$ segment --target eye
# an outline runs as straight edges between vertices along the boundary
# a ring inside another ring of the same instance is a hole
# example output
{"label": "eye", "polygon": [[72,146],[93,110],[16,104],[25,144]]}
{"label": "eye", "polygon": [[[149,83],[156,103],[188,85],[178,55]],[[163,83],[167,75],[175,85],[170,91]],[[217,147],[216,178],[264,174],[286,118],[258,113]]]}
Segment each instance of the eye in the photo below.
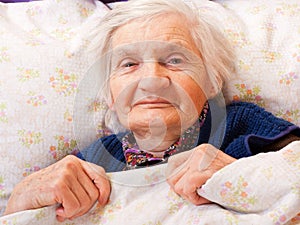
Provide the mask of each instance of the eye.
{"label": "eye", "polygon": [[124,68],[129,68],[139,65],[138,61],[131,59],[124,59],[120,64],[121,67]]}
{"label": "eye", "polygon": [[124,67],[128,67],[126,68],[132,67],[137,65],[137,63],[131,62],[127,62],[129,63],[125,63],[125,64],[121,66]]}
{"label": "eye", "polygon": [[183,64],[185,61],[184,55],[183,57],[181,54],[173,54],[167,58],[166,63],[167,65],[176,66]]}
{"label": "eye", "polygon": [[171,58],[168,62],[168,64],[174,64],[172,65],[180,64],[184,61],[180,58]]}

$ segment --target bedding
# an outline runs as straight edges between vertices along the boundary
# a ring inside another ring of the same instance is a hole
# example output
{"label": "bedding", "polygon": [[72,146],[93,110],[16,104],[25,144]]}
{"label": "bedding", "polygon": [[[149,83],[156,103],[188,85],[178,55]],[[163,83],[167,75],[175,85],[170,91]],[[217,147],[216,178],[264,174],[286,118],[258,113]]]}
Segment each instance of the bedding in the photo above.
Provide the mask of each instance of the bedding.
{"label": "bedding", "polygon": [[[11,4],[0,3],[0,179],[0,215],[3,213],[8,197],[16,183],[26,176],[60,159],[66,155],[75,153],[96,139],[110,132],[103,124],[103,116],[107,106],[98,98],[94,80],[98,75],[94,72],[95,52],[89,50],[93,27],[97,26],[97,22],[109,9],[100,1],[80,0],[46,0]],[[300,224],[300,194],[299,173],[300,169],[299,142],[295,142],[278,152],[263,154],[240,160],[219,172],[200,190],[200,194],[218,203],[196,207],[182,200],[171,192],[163,179],[164,167],[156,167],[140,170],[110,174],[113,191],[109,205],[102,210],[96,206],[86,215],[73,221],[67,221],[62,224],[125,224],[173,224],[221,224],[270,224],[282,224],[291,225]],[[214,2],[202,0],[195,2],[201,13],[206,13],[216,18],[224,33],[236,48],[238,71],[224,89],[226,101],[241,100],[252,102],[264,107],[278,116],[300,125],[299,97],[300,93],[300,3],[296,0],[287,1],[283,0],[255,0],[251,1],[235,0],[218,0]],[[56,224],[54,206],[41,209],[25,211],[0,218],[0,224]],[[128,184],[128,179],[137,183]],[[186,0],[190,5],[192,0]]]}
{"label": "bedding", "polygon": [[[251,224],[276,225],[282,224],[289,225],[300,224],[300,215],[297,210],[300,209],[300,176],[299,172],[300,142],[298,141],[287,146],[278,153],[260,154],[253,157],[241,159],[219,171],[197,192],[217,204],[196,206],[183,200],[172,191],[164,180],[165,165],[109,174],[112,181],[112,191],[109,204],[104,208],[95,205],[91,211],[80,218],[60,223],[55,220],[55,207],[50,207],[34,210],[25,211],[0,218],[0,224],[29,224],[33,225],[46,224],[78,225],[87,224],[130,224],[134,225],[147,224],[165,225],[182,224],[188,225],[211,224],[220,224],[225,225],[236,224],[247,225]],[[282,180],[279,186],[278,179]]]}
{"label": "bedding", "polygon": [[[74,121],[74,100],[82,79],[93,63],[95,58],[93,51],[88,50],[90,39],[90,31],[99,19],[107,13],[108,7],[99,1],[66,0],[60,1],[46,0],[8,4],[0,3],[0,134],[0,215],[3,213],[7,199],[15,184],[25,177],[39,169],[53,163],[66,155],[77,150],[80,143],[73,131]],[[88,143],[96,139],[96,133],[94,127],[88,126],[87,121],[84,131],[87,136],[83,137]],[[90,113],[92,106],[97,104],[87,95],[84,100],[86,112]]]}

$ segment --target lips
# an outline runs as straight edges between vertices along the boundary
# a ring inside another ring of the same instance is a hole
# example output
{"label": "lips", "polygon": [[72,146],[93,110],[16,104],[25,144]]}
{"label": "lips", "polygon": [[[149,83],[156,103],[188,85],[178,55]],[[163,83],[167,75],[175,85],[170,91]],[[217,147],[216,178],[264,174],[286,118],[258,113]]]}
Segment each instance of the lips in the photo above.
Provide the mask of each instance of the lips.
{"label": "lips", "polygon": [[165,99],[158,97],[146,97],[148,98],[144,98],[137,101],[132,105],[135,106],[141,106],[158,107],[164,107],[168,106],[173,105],[172,103]]}

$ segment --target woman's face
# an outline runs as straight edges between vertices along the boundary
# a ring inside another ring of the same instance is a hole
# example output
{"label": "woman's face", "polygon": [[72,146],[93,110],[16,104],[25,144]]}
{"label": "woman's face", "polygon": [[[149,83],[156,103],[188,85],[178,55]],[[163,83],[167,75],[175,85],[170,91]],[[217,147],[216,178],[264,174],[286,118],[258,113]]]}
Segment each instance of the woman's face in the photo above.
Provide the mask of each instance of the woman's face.
{"label": "woman's face", "polygon": [[206,99],[201,87],[201,80],[206,78],[205,70],[198,50],[190,35],[189,31],[185,25],[185,19],[181,16],[173,14],[164,14],[153,19],[149,22],[143,24],[143,20],[136,20],[124,25],[116,30],[113,36],[112,43],[113,48],[111,65],[112,67],[112,73],[110,77],[110,88],[112,96],[112,109],[116,111],[118,117],[122,125],[136,134],[142,137],[148,136],[154,133],[163,135],[169,134],[177,136],[181,134],[183,130],[191,126],[197,119],[201,111]]}

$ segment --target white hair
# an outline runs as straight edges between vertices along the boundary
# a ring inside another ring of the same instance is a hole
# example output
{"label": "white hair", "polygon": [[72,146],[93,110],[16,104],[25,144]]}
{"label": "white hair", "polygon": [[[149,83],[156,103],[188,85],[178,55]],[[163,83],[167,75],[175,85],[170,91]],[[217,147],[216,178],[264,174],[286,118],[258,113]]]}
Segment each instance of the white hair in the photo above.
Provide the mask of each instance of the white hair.
{"label": "white hair", "polygon": [[[118,5],[103,17],[98,27],[93,32],[94,37],[92,40],[93,44],[92,48],[97,51],[101,59],[101,73],[104,85],[102,95],[107,102],[111,101],[109,86],[108,82],[110,74],[110,58],[106,56],[112,49],[112,38],[118,28],[134,20],[141,19],[151,19],[167,13],[173,13],[178,14],[186,18],[187,23],[186,25],[190,30],[191,37],[202,56],[202,60],[206,71],[207,76],[212,83],[216,94],[222,90],[223,84],[235,71],[235,58],[233,49],[226,38],[218,28],[216,19],[206,13],[202,13],[201,8],[192,4],[187,4],[182,0],[131,0]],[[118,122],[117,117],[114,112],[108,110],[106,118],[105,125],[115,132],[123,130]]]}

